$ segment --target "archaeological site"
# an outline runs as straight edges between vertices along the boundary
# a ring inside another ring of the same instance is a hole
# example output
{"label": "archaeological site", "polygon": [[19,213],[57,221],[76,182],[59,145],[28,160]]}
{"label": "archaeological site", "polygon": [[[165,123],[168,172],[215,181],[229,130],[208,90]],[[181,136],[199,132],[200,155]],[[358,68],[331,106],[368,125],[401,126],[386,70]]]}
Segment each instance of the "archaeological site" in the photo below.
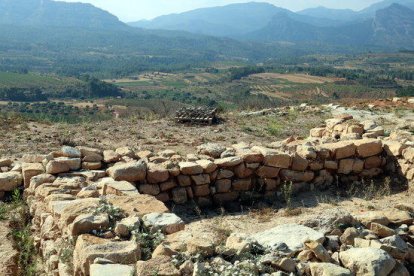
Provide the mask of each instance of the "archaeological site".
{"label": "archaeological site", "polygon": [[[106,148],[66,145],[47,154],[26,154],[17,159],[0,158],[0,197],[10,202],[14,212],[9,221],[10,225],[26,223],[27,232],[21,232],[17,240],[23,243],[33,243],[33,248],[27,253],[36,255],[32,260],[41,264],[43,274],[60,276],[143,275],[177,276],[182,275],[379,275],[406,276],[414,274],[414,196],[412,192],[414,176],[414,149],[413,120],[387,133],[383,127],[373,120],[360,121],[343,112],[326,121],[319,127],[311,129],[308,138],[291,137],[265,144],[240,142],[229,146],[211,142],[198,145],[185,156],[167,148],[158,151],[136,150],[130,147]],[[18,258],[27,258],[6,242],[1,245],[0,275],[17,275],[20,268]],[[314,109],[303,105],[302,109]],[[8,231],[3,225],[0,231]]]}

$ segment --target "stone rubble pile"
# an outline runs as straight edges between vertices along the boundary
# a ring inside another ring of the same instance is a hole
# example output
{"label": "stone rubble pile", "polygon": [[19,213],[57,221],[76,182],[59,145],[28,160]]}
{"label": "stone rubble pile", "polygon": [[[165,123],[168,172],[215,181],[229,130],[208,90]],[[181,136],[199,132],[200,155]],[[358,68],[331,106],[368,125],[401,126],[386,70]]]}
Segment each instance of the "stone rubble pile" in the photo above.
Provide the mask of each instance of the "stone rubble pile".
{"label": "stone rubble pile", "polygon": [[414,98],[412,97],[406,98],[398,97],[394,97],[392,100],[392,102],[397,103],[403,103],[414,104]]}
{"label": "stone rubble pile", "polygon": [[[215,144],[205,144],[198,147],[198,152],[184,157],[171,150],[156,153],[149,151],[135,151],[127,147],[110,150],[64,146],[61,150],[45,155],[27,155],[18,160],[0,159],[0,199],[17,188],[24,189],[24,197],[29,205],[36,245],[44,261],[46,275],[106,275],[102,273],[116,275],[154,275],[153,270],[157,270],[155,275],[205,275],[206,271],[215,271],[216,275],[237,275],[238,270],[249,266],[256,273],[240,275],[266,275],[277,271],[292,272],[301,275],[332,275],[336,271],[342,275],[364,275],[362,271],[379,273],[370,275],[406,275],[403,264],[413,262],[413,221],[411,215],[412,209],[394,216],[374,214],[360,220],[356,228],[338,229],[327,236],[305,227],[287,226],[249,237],[235,235],[228,237],[223,253],[212,245],[223,241],[217,233],[207,233],[203,238],[197,237],[185,244],[185,249],[173,248],[170,243],[153,248],[163,236],[168,241],[186,232],[184,220],[169,211],[164,203],[182,204],[193,200],[200,206],[220,205],[246,198],[273,197],[289,182],[295,192],[317,188],[325,188],[341,182],[347,183],[380,176],[385,172],[401,174],[409,181],[414,179],[414,148],[410,136],[392,134],[386,138],[371,133],[378,127],[355,123],[349,116],[327,121],[327,126],[321,131],[312,130],[308,140],[289,139],[264,146],[240,143],[228,148]],[[194,256],[215,257],[206,263],[197,261]],[[252,256],[260,256],[264,259],[252,261]]]}
{"label": "stone rubble pile", "polygon": [[296,111],[304,113],[313,113],[313,114],[321,112],[325,112],[327,111],[318,106],[312,106],[305,103],[298,106],[292,106],[273,108],[269,108],[257,111],[245,111],[240,113],[241,118],[242,117],[255,117],[273,115],[278,115],[280,116],[287,115],[292,111]]}
{"label": "stone rubble pile", "polygon": [[[386,211],[372,211],[354,214],[345,214],[335,217],[336,223],[329,225],[329,231],[316,230],[306,226],[297,224],[290,224],[282,225],[254,234],[232,233],[220,238],[210,238],[221,236],[213,230],[208,230],[201,239],[192,233],[180,232],[169,237],[154,250],[152,262],[146,262],[146,269],[158,271],[159,275],[295,275],[310,275],[314,276],[337,275],[377,275],[408,276],[414,272],[414,230],[413,219],[414,203],[410,204],[402,204]],[[195,259],[194,252],[199,252],[199,256]],[[151,275],[142,272],[137,275]]]}

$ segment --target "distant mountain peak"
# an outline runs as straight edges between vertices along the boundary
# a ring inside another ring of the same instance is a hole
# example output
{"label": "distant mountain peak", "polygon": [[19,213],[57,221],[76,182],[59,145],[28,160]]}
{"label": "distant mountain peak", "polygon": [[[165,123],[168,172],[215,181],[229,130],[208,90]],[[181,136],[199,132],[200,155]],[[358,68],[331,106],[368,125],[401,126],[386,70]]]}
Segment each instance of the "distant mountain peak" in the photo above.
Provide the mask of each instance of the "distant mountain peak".
{"label": "distant mountain peak", "polygon": [[112,28],[124,28],[126,25],[120,21],[117,17],[109,13],[90,4],[82,3],[72,3],[48,0],[0,0],[0,24],[28,26],[43,26],[66,27],[101,28],[105,29]]}

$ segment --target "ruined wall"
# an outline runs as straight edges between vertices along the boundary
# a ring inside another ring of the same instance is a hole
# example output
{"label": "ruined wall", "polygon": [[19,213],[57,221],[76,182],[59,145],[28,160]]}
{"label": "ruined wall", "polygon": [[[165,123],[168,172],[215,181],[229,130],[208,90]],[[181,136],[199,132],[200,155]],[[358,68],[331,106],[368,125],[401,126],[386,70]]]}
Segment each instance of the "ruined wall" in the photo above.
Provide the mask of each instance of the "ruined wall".
{"label": "ruined wall", "polygon": [[[264,146],[239,143],[228,148],[213,144],[198,146],[197,153],[183,156],[169,150],[156,153],[149,151],[136,152],[129,148],[121,148],[114,150],[104,150],[81,147],[64,147],[60,150],[46,155],[26,155],[18,161],[0,158],[0,197],[24,185],[24,194],[30,209],[36,246],[45,263],[45,271],[51,275],[100,275],[89,271],[100,265],[91,262],[98,257],[104,257],[116,263],[129,265],[135,263],[142,258],[140,249],[136,242],[130,238],[132,229],[142,229],[141,223],[147,228],[160,227],[167,235],[184,229],[184,222],[169,211],[163,202],[173,202],[179,205],[193,200],[200,205],[219,205],[240,200],[244,198],[271,197],[279,193],[285,183],[292,183],[293,192],[312,189],[334,187],[339,183],[347,183],[395,173],[409,181],[414,180],[414,150],[411,133],[396,132],[385,139],[383,129],[358,123],[346,118],[328,120],[325,127],[311,130],[311,138],[301,140],[292,138]],[[65,261],[66,251],[71,245],[74,253]],[[359,184],[370,185],[368,181]]]}
{"label": "ruined wall", "polygon": [[161,201],[182,204],[193,199],[202,204],[221,203],[237,200],[245,195],[252,196],[272,196],[286,183],[292,183],[293,191],[327,187],[338,182],[352,183],[363,178],[369,179],[385,173],[398,173],[411,181],[414,177],[413,142],[403,138],[405,133],[394,133],[388,138],[384,138],[384,130],[371,122],[358,123],[347,115],[339,118],[327,120],[324,127],[312,129],[308,140],[301,140],[292,138],[271,144],[266,147],[241,143],[228,148],[215,144],[207,144],[199,146],[196,153],[182,156],[170,150],[156,153],[149,151],[134,152],[131,148],[121,148],[114,150],[104,150],[81,147],[74,148],[65,146],[59,151],[44,155],[35,155],[25,156],[13,165],[11,160],[6,159],[0,160],[0,166],[4,172],[0,177],[0,196],[5,192],[13,190],[23,182],[28,194],[33,193],[36,186],[30,185],[31,178],[40,174],[48,174],[50,178],[64,175],[81,176],[87,179],[89,188],[98,190],[101,195],[110,194],[128,194],[137,192],[154,196]]}

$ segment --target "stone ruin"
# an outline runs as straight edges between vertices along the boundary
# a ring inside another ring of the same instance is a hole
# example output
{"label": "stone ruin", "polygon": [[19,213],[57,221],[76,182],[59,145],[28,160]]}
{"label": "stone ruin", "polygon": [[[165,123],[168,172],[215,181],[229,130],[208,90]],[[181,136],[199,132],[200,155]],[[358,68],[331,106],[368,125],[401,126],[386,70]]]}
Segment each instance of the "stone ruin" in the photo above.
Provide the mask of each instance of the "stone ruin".
{"label": "stone ruin", "polygon": [[202,107],[183,107],[176,112],[175,118],[176,122],[180,123],[199,124],[206,124],[211,125],[217,123],[218,118],[216,114],[218,109],[214,108]]}
{"label": "stone ruin", "polygon": [[[228,148],[215,144],[206,144],[198,147],[198,153],[184,157],[169,149],[158,153],[148,151],[136,152],[127,147],[114,150],[103,150],[79,146],[75,148],[66,146],[47,155],[26,155],[18,161],[0,159],[0,197],[20,187],[24,188],[24,195],[29,206],[36,246],[43,259],[47,275],[101,275],[104,268],[122,275],[152,275],[144,273],[151,267],[162,266],[173,273],[157,275],[203,275],[199,274],[187,274],[171,264],[171,260],[163,255],[169,255],[163,251],[148,261],[141,261],[142,255],[140,245],[133,239],[132,230],[143,227],[169,235],[185,229],[185,224],[178,216],[169,212],[166,204],[184,204],[192,200],[200,206],[220,206],[247,198],[276,198],[285,183],[291,183],[294,192],[337,186],[337,182],[357,182],[362,185],[361,179],[371,179],[378,176],[396,174],[409,181],[414,180],[414,144],[410,133],[393,133],[388,137],[373,124],[361,124],[345,116],[326,121],[326,126],[311,130],[311,139],[301,140],[291,138],[265,146],[240,143]],[[307,253],[301,253],[303,259],[332,260],[317,238],[307,244]],[[287,272],[298,272],[298,266],[284,257],[276,266]],[[75,244],[70,264],[64,262],[60,256],[71,241]],[[389,237],[380,231],[388,231],[375,221],[375,225],[369,222],[368,226],[381,237]],[[230,236],[229,246],[239,246],[247,241],[239,237]],[[380,244],[378,248],[384,249],[397,259],[398,254]],[[353,256],[344,256],[343,264],[353,263]],[[112,213],[121,212],[123,216],[117,217]],[[270,232],[273,238],[278,237],[274,232]],[[195,251],[204,249],[200,244]],[[347,244],[346,236],[341,244]],[[261,245],[267,245],[265,239]],[[262,241],[259,234],[257,241]],[[414,250],[410,256],[414,258]],[[395,260],[391,269],[396,265]]]}

